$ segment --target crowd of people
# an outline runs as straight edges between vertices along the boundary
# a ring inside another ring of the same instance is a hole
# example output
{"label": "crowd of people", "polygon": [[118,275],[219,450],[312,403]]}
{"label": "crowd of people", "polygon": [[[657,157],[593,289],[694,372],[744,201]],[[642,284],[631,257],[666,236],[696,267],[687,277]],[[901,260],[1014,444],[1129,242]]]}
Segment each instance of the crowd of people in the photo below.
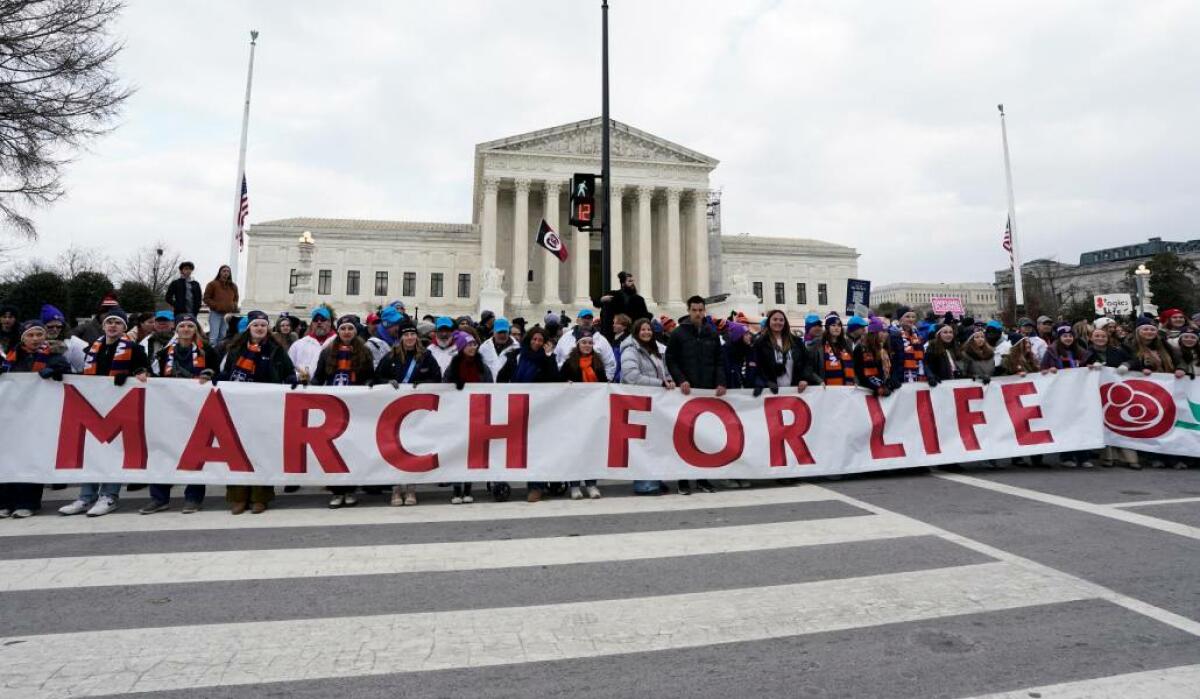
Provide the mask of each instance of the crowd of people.
{"label": "crowd of people", "polygon": [[[1200,316],[1169,308],[1158,317],[1142,316],[1128,323],[1108,318],[1070,322],[1049,317],[1021,318],[1009,329],[999,321],[918,314],[902,306],[888,316],[807,315],[803,329],[793,329],[786,314],[776,308],[755,323],[741,312],[720,319],[708,315],[704,297],[690,297],[683,318],[652,317],[630,273],[620,273],[620,287],[600,297],[600,317],[585,307],[573,319],[552,310],[541,319],[507,318],[485,311],[479,317],[411,316],[400,299],[363,318],[318,305],[305,320],[286,313],[272,319],[260,309],[238,314],[239,295],[226,265],[203,291],[192,277],[194,265],[185,262],[165,294],[163,310],[129,316],[111,294],[104,297],[95,316],[71,328],[62,311],[47,303],[36,318],[22,320],[13,306],[0,306],[0,372],[32,372],[52,381],[69,374],[112,377],[116,385],[157,377],[205,382],[246,382],[324,386],[359,386],[444,383],[460,388],[472,383],[614,382],[690,392],[694,389],[752,389],[754,396],[819,386],[856,386],[881,398],[913,381],[931,386],[957,378],[988,383],[993,377],[1109,367],[1121,372],[1166,373],[1183,380],[1196,378]],[[1108,447],[1100,452],[1065,452],[1056,458],[1063,467],[1113,466],[1186,468],[1196,460]],[[83,483],[78,498],[57,511],[63,515],[103,516],[118,508],[121,483]],[[0,485],[0,518],[33,516],[41,507],[43,484],[4,483]],[[417,505],[415,485],[387,487],[331,487],[331,509],[357,505],[359,492],[388,495],[393,506]],[[232,514],[265,512],[276,493],[272,486],[228,486],[225,495]],[[536,502],[553,493],[598,499],[602,494],[595,481],[528,484],[527,501]],[[169,508],[172,486],[154,484],[141,514],[152,514]],[[195,513],[205,500],[205,485],[186,485],[182,513]],[[654,496],[671,491],[663,481],[633,481],[634,493]],[[473,503],[472,483],[451,483],[453,504]],[[508,483],[487,484],[496,500],[509,497]],[[712,493],[718,484],[698,479],[695,488]],[[690,495],[693,483],[679,480],[674,490]],[[199,321],[202,305],[210,311],[206,330]],[[748,487],[749,481],[730,480],[721,487]],[[1030,465],[1045,466],[1044,457],[1034,456]]]}

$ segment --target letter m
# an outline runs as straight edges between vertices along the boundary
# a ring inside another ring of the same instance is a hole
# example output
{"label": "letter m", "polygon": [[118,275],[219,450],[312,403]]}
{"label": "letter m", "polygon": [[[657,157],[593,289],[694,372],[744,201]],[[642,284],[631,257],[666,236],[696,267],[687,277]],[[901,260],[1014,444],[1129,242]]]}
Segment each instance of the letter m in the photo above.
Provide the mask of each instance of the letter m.
{"label": "letter m", "polygon": [[128,391],[106,415],[101,415],[73,385],[67,384],[63,386],[64,395],[55,469],[82,469],[84,462],[85,436],[88,432],[102,443],[110,443],[120,437],[122,442],[124,469],[147,469],[147,447],[144,424],[145,390],[139,387]]}

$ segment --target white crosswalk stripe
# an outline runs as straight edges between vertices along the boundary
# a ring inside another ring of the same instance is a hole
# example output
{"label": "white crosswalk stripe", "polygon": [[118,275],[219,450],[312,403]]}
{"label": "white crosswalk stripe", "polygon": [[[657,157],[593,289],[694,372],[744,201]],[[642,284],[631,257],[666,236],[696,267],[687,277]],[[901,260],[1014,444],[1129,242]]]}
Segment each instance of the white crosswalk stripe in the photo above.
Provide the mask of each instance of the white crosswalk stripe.
{"label": "white crosswalk stripe", "polygon": [[[284,506],[256,518],[211,510],[192,516],[116,514],[100,519],[42,517],[0,525],[0,536],[28,547],[70,545],[87,555],[0,556],[0,696],[71,697],[180,690],[193,697],[228,687],[247,697],[268,692],[268,683],[307,683],[387,676],[521,666],[533,663],[579,663],[591,658],[689,652],[735,644],[814,639],[915,625],[912,634],[943,633],[938,625],[1084,604],[1093,613],[1108,613],[1110,599],[1093,585],[814,485],[665,498],[610,497],[596,502],[487,503],[455,508],[432,500],[414,508],[365,507],[346,511]],[[1140,675],[1117,671],[1109,678],[1031,677],[1045,696],[1180,696],[1179,687],[1194,686],[1195,666],[1150,672],[1154,685],[1137,685]],[[471,527],[482,539],[356,544],[362,528],[394,527]],[[182,603],[217,589],[216,604],[254,612],[159,623],[145,604]],[[381,608],[345,614],[322,612],[319,598],[354,580],[359,591],[377,583]],[[228,548],[229,537],[316,528],[325,530],[319,546]],[[127,552],[172,532],[187,532],[189,549],[113,554],[88,543],[121,536]],[[450,606],[388,606],[389,590],[412,591],[414,585],[444,585]],[[541,571],[546,585],[568,585],[550,601],[518,597],[505,589],[505,580],[538,580],[528,571]],[[587,532],[587,521],[653,516],[659,528]],[[542,530],[551,517],[579,517],[581,536],[546,535]],[[272,594],[312,596],[313,607],[272,614]],[[623,592],[570,594],[570,583],[598,576]],[[37,615],[56,608],[94,610],[94,617],[46,618],[46,630],[38,632]],[[454,593],[484,575],[494,576],[470,606]],[[797,519],[780,521],[761,507],[794,506]],[[747,524],[729,516],[746,508],[764,519]],[[906,552],[936,550],[951,558],[912,559]],[[836,504],[842,511],[802,514],[812,505]],[[1121,692],[1134,685],[1158,687],[1158,694]],[[12,635],[2,624],[16,624],[32,632]],[[1111,614],[1134,613],[1112,603]],[[697,561],[713,574],[695,575]]]}

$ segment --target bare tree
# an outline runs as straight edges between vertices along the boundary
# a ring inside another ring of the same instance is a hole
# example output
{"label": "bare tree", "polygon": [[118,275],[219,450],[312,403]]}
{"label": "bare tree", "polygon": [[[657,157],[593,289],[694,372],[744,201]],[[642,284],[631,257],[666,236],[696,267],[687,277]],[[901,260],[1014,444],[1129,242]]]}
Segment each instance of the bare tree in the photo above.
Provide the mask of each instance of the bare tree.
{"label": "bare tree", "polygon": [[165,294],[167,287],[177,274],[178,267],[181,261],[180,253],[169,249],[161,242],[142,248],[130,255],[125,262],[117,268],[115,276],[121,280],[138,282],[148,287],[153,293],[156,299],[161,299]]}
{"label": "bare tree", "polygon": [[115,271],[112,260],[97,248],[72,243],[55,258],[54,267],[57,272],[66,279],[71,279],[83,272],[99,272],[109,275]]}
{"label": "bare tree", "polygon": [[131,90],[121,85],[112,68],[123,46],[109,37],[110,26],[122,8],[121,0],[5,0],[0,5],[0,214],[5,225],[26,238],[36,238],[37,232],[32,219],[21,211],[53,203],[65,193],[59,169],[89,140],[108,131]]}

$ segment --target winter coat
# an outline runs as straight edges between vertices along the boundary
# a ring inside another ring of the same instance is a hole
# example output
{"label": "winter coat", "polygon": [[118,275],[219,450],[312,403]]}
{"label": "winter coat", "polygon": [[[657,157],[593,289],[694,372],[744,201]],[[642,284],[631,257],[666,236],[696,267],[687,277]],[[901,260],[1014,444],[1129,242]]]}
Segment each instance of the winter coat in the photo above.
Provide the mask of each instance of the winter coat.
{"label": "winter coat", "polygon": [[239,291],[237,285],[232,281],[225,283],[218,280],[211,280],[205,287],[202,298],[204,304],[209,310],[222,314],[237,313],[239,304]]}
{"label": "winter coat", "polygon": [[494,375],[498,375],[508,359],[508,355],[516,353],[520,348],[520,344],[513,339],[510,335],[508,344],[497,349],[494,336],[482,342],[479,349],[480,354]]}
{"label": "winter coat", "polygon": [[[60,377],[73,373],[70,365],[62,354],[55,354],[51,351],[46,361],[46,366],[40,368],[38,373],[43,378],[49,378]],[[22,345],[18,344],[15,350],[15,360],[3,368],[4,372],[19,373],[28,373],[33,371],[33,364],[36,355],[26,351]]]}
{"label": "winter coat", "polygon": [[[165,302],[172,307],[176,316],[186,313],[199,317],[203,296],[199,283],[193,279],[186,279],[179,277],[174,280],[168,285],[165,295]],[[187,291],[190,287],[192,294],[192,302],[190,308],[187,302]]]}
{"label": "winter coat", "polygon": [[722,347],[723,368],[728,388],[751,388],[755,385],[758,375],[753,346],[740,341],[730,342],[725,343]]}
{"label": "winter coat", "polygon": [[433,356],[443,374],[449,367],[453,358],[457,355],[457,347],[452,341],[445,347],[439,346],[436,336],[431,339],[426,351]]}
{"label": "winter coat", "polygon": [[[560,376],[562,381],[573,382],[584,382],[582,371],[578,363],[568,359],[560,369]],[[593,352],[592,357],[592,370],[596,376],[597,382],[605,383],[609,380],[603,363],[597,353]]]}
{"label": "winter coat", "polygon": [[561,380],[559,369],[553,356],[547,354],[542,350],[535,351],[527,347],[522,347],[515,351],[508,351],[503,355],[504,361],[495,378],[497,383],[512,383],[517,382],[517,370],[522,361],[535,363],[537,367],[533,383],[542,383],[555,382]]}
{"label": "winter coat", "polygon": [[666,349],[661,343],[656,343],[659,350],[659,356],[657,360],[654,356],[631,337],[622,342],[622,366],[620,382],[624,384],[661,387],[665,385],[665,381],[668,376],[664,361],[664,357]]}
{"label": "winter coat", "polygon": [[[421,354],[419,359],[409,358],[402,363],[399,356],[394,352],[390,352],[381,359],[375,370],[374,383],[384,383],[394,381],[413,384],[434,383],[440,382],[442,378],[442,373],[433,355],[426,351]],[[410,376],[409,368],[413,361],[417,362]]]}
{"label": "winter coat", "polygon": [[624,314],[628,316],[632,323],[642,318],[648,319],[652,318],[644,299],[640,294],[627,292],[623,288],[610,291],[605,295],[611,297],[610,301],[601,305],[600,324],[601,332],[608,338],[613,338],[613,321],[617,315]]}
{"label": "winter coat", "polygon": [[995,361],[995,357],[983,358],[974,358],[964,350],[959,362],[959,369],[961,377],[976,380],[990,380],[996,373],[997,366]]}
{"label": "winter coat", "polygon": [[1184,358],[1184,348],[1181,347],[1177,338],[1168,342],[1176,369],[1184,371],[1186,375],[1194,379],[1200,369],[1200,346],[1193,348],[1189,358]]}
{"label": "winter coat", "polygon": [[[462,364],[469,359],[465,354],[456,354],[451,360],[449,365],[443,375],[442,380],[443,383],[453,383],[460,391],[467,382],[461,372]],[[478,383],[493,383],[493,377],[490,370],[482,359],[482,357],[477,353],[474,359],[478,362],[480,373]]]}
{"label": "winter coat", "polygon": [[720,339],[716,331],[707,324],[698,327],[689,321],[679,325],[670,335],[665,355],[667,369],[678,386],[688,382],[692,388],[711,389],[726,385],[722,359]]}
{"label": "winter coat", "polygon": [[[757,377],[754,387],[777,387],[786,370],[786,365],[778,360],[776,350],[770,332],[764,332],[754,341],[753,350],[754,361],[757,367]],[[792,360],[792,368],[789,386],[797,386],[802,380],[810,385],[818,385],[822,382],[811,366],[810,349],[799,338],[793,337],[790,353]]]}
{"label": "winter coat", "polygon": [[[196,372],[193,367],[182,367],[177,359],[172,373],[170,378],[198,378],[202,375],[212,376],[216,374],[220,368],[220,357],[210,344],[202,341],[200,346],[204,359],[205,369],[201,372]],[[159,377],[165,377],[165,373],[168,362],[168,348],[164,347],[157,352],[152,362],[153,375]],[[180,354],[177,348],[176,354]]]}
{"label": "winter coat", "polygon": [[924,359],[927,379],[931,386],[943,381],[955,379],[959,377],[960,368],[957,361],[951,354],[951,349],[937,354],[926,354]]}
{"label": "winter coat", "polygon": [[[291,384],[297,381],[296,369],[288,354],[275,340],[268,336],[263,342],[261,350],[267,354],[269,358],[265,364],[256,365],[256,372],[251,378],[252,382],[259,383]],[[223,381],[229,381],[234,374],[241,351],[237,346],[231,346],[222,361],[221,368],[218,374],[219,379]]]}
{"label": "winter coat", "polygon": [[1123,365],[1128,368],[1131,362],[1131,358],[1128,352],[1123,348],[1119,346],[1110,345],[1103,351],[1099,351],[1094,348],[1088,351],[1084,361],[1084,365],[1089,366],[1096,364],[1100,364],[1106,367],[1117,368]]}
{"label": "winter coat", "polygon": [[323,349],[331,344],[336,336],[336,333],[332,333],[322,342],[312,335],[307,335],[293,343],[286,351],[289,358],[297,372],[304,371],[310,379],[315,375],[320,358]]}
{"label": "winter coat", "polygon": [[72,334],[63,339],[49,340],[48,342],[53,352],[62,355],[71,367],[72,371],[76,373],[82,372],[84,366],[85,354],[90,344]]}
{"label": "winter coat", "polygon": [[[592,335],[595,352],[603,362],[606,375],[613,376],[616,371],[616,358],[611,345],[605,337],[597,330]],[[570,353],[574,349],[579,337],[583,335],[582,329],[578,326],[563,333],[556,346],[554,354],[560,370]]]}
{"label": "winter coat", "polygon": [[[1050,344],[1046,349],[1041,361],[1041,369],[1060,369],[1071,368],[1070,357],[1064,356],[1060,357],[1055,347]],[[1085,366],[1084,360],[1079,359],[1077,366]]]}
{"label": "winter coat", "polygon": [[[333,383],[335,372],[328,371],[329,357],[334,350],[336,343],[329,343],[322,350],[319,356],[316,371],[311,375],[310,384],[320,386],[330,386],[337,385]],[[369,385],[373,383],[375,367],[375,363],[368,348],[368,361],[359,365],[352,367],[355,381],[353,385]]]}

